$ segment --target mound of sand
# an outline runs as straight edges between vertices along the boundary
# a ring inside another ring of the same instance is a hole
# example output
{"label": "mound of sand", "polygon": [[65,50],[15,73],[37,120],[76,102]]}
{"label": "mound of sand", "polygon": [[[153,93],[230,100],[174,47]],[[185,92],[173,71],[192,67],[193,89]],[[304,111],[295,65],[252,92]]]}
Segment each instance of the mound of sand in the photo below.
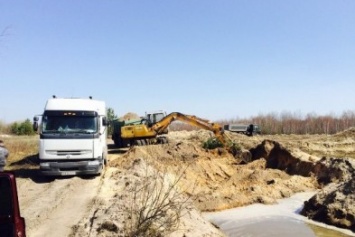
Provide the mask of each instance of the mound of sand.
{"label": "mound of sand", "polygon": [[135,113],[131,112],[129,112],[124,115],[125,116],[120,117],[120,120],[129,120],[138,119],[141,117]]}
{"label": "mound of sand", "polygon": [[355,127],[351,127],[353,128],[350,128],[341,132],[338,133],[333,136],[335,137],[350,137],[354,138],[355,136]]}

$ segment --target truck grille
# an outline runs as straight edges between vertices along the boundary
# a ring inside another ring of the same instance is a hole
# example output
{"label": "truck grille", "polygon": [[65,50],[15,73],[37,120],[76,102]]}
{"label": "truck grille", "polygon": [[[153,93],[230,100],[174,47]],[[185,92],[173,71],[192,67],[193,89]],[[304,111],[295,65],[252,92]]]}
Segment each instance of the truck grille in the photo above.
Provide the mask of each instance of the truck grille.
{"label": "truck grille", "polygon": [[59,150],[61,151],[53,150],[48,150],[45,152],[51,155],[64,156],[77,156],[82,155],[89,154],[93,151],[89,150]]}

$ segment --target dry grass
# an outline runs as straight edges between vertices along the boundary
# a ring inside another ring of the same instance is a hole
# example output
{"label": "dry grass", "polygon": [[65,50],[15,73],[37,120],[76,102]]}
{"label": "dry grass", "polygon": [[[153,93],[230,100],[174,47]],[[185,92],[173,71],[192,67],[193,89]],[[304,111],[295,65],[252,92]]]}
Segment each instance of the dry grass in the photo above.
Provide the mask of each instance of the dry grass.
{"label": "dry grass", "polygon": [[129,188],[128,191],[130,195],[130,202],[125,212],[128,221],[126,222],[125,229],[127,236],[137,237],[144,236],[165,236],[179,229],[179,225],[185,209],[190,206],[192,201],[190,196],[185,196],[178,186],[183,174],[183,173],[176,177],[172,177],[166,173],[161,173],[156,170],[146,171],[144,177]]}
{"label": "dry grass", "polygon": [[36,159],[38,152],[38,136],[8,136],[0,138],[4,141],[6,147],[9,151],[9,156],[7,160],[7,163],[5,167],[6,170],[12,170],[20,168],[29,168],[33,167],[37,164]]}

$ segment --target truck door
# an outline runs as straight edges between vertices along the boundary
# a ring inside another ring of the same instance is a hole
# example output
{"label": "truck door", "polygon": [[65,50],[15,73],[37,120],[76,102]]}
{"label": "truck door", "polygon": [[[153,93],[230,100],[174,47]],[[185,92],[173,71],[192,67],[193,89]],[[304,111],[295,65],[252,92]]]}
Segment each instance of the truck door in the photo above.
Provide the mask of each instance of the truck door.
{"label": "truck door", "polygon": [[20,215],[19,204],[18,200],[16,182],[14,174],[7,172],[1,172],[0,175],[0,237],[26,237],[25,230],[25,220]]}

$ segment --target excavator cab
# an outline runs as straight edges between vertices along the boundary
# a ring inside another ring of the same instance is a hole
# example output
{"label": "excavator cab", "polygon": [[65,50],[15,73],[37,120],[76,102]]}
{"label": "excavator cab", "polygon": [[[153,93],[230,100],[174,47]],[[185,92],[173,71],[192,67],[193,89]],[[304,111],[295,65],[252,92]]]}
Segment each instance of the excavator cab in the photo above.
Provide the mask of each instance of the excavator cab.
{"label": "excavator cab", "polygon": [[[148,123],[148,127],[150,127],[155,124],[159,122],[167,116],[167,113],[165,111],[161,110],[159,110],[155,111],[145,112],[145,118],[146,118]],[[168,134],[169,130],[168,126],[161,134]]]}
{"label": "excavator cab", "polygon": [[165,111],[161,110],[157,110],[159,111],[154,111],[146,112],[145,115],[146,119],[150,122],[148,123],[154,124],[160,121],[167,115]]}
{"label": "excavator cab", "polygon": [[14,173],[9,172],[0,172],[0,236],[9,237],[26,237],[25,228],[25,219],[20,216],[20,211],[18,199],[16,182]]}

